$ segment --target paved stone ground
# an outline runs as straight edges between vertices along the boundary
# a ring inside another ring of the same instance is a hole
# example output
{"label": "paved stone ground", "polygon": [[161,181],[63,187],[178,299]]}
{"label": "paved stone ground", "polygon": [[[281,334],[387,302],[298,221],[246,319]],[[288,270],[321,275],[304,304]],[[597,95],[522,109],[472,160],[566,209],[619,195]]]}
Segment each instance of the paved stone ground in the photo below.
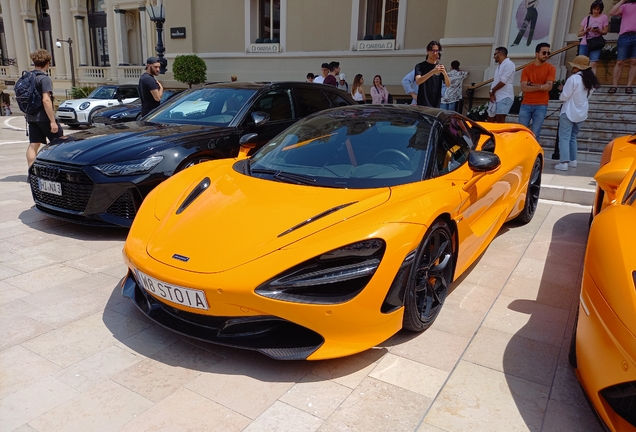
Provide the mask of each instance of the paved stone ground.
{"label": "paved stone ground", "polygon": [[26,177],[25,133],[10,128],[23,126],[22,119],[0,120],[0,395],[0,431],[180,431],[421,431],[601,431],[566,360],[578,295],[590,207],[541,202],[534,220],[525,227],[507,223],[480,260],[455,284],[436,323],[422,335],[401,332],[378,347],[348,358],[315,362],[278,362],[256,353],[216,346],[183,338],[150,322],[120,295],[118,284],[126,270],[120,252],[127,232],[77,226],[43,216],[34,209]]}

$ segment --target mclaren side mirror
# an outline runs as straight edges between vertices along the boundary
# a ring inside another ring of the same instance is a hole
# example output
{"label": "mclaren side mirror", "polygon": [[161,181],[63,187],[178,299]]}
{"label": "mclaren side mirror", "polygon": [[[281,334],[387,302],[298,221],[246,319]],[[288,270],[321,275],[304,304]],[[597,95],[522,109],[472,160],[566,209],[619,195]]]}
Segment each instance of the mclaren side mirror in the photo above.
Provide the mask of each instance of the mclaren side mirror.
{"label": "mclaren side mirror", "polygon": [[[608,194],[610,201],[616,199],[617,193],[624,193],[620,189],[625,179],[631,170],[635,169],[636,159],[631,157],[624,157],[610,162],[601,167],[595,175],[594,178],[597,182],[599,187]],[[626,189],[625,185],[622,189]]]}
{"label": "mclaren side mirror", "polygon": [[258,138],[258,133],[249,133],[242,136],[239,141],[240,148],[238,158],[241,159],[247,158],[250,151],[256,147]]}
{"label": "mclaren side mirror", "polygon": [[486,151],[470,151],[468,158],[468,163],[471,170],[477,172],[483,172],[485,173],[494,171],[501,166],[501,162],[500,158],[496,154]]}

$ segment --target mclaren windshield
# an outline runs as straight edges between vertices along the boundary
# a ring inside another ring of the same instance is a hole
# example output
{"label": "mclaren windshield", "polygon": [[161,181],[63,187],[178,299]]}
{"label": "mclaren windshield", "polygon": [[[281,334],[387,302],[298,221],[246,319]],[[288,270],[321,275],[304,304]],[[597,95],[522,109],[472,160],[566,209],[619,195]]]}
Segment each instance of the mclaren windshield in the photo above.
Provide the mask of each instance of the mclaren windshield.
{"label": "mclaren windshield", "polygon": [[390,110],[357,107],[351,108],[330,110],[302,121],[289,128],[268,143],[249,160],[246,172],[255,177],[278,181],[287,181],[316,186],[346,188],[372,188],[393,186],[422,180],[426,155],[434,122],[433,118],[416,112],[396,114]]}

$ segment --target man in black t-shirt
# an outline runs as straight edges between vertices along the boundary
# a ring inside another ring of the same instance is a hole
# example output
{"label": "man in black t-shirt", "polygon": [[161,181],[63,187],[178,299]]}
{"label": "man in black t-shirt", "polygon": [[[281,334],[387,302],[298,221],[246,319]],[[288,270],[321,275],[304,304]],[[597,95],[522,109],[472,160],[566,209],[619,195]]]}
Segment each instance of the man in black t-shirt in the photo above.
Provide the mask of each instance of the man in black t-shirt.
{"label": "man in black t-shirt", "polygon": [[144,116],[155,108],[159,106],[161,98],[163,94],[163,86],[157,81],[155,77],[158,76],[161,64],[157,57],[149,57],[146,62],[146,72],[142,74],[139,80],[139,92],[142,106],[141,115]]}
{"label": "man in black t-shirt", "polygon": [[418,86],[417,101],[417,106],[426,106],[439,108],[441,103],[442,79],[444,80],[446,86],[450,88],[450,80],[444,66],[439,63],[441,55],[441,44],[436,41],[431,41],[427,46],[427,56],[425,60],[414,67],[415,82]]}
{"label": "man in black t-shirt", "polygon": [[63,131],[60,123],[56,120],[53,105],[53,86],[51,78],[47,74],[50,64],[52,58],[50,53],[43,49],[39,49],[30,54],[30,58],[35,66],[36,82],[36,87],[42,97],[42,108],[34,114],[27,114],[26,118],[28,125],[29,146],[26,153],[27,162],[29,167],[33,164],[41,144],[45,144],[55,138],[63,136]]}

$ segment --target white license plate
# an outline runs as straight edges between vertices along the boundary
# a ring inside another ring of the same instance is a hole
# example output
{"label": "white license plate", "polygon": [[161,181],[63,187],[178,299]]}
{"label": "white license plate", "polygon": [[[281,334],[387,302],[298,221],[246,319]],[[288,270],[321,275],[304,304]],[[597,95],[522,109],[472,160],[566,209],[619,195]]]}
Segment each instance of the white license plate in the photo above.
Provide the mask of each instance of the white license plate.
{"label": "white license plate", "polygon": [[61,183],[40,179],[38,178],[39,185],[39,189],[40,191],[60,196],[62,195]]}
{"label": "white license plate", "polygon": [[96,127],[101,127],[105,126],[105,123],[93,123],[93,126]]}
{"label": "white license plate", "polygon": [[136,269],[137,279],[138,283],[147,291],[170,302],[199,309],[205,310],[209,309],[205,293],[201,290],[187,288],[167,283],[151,277]]}

